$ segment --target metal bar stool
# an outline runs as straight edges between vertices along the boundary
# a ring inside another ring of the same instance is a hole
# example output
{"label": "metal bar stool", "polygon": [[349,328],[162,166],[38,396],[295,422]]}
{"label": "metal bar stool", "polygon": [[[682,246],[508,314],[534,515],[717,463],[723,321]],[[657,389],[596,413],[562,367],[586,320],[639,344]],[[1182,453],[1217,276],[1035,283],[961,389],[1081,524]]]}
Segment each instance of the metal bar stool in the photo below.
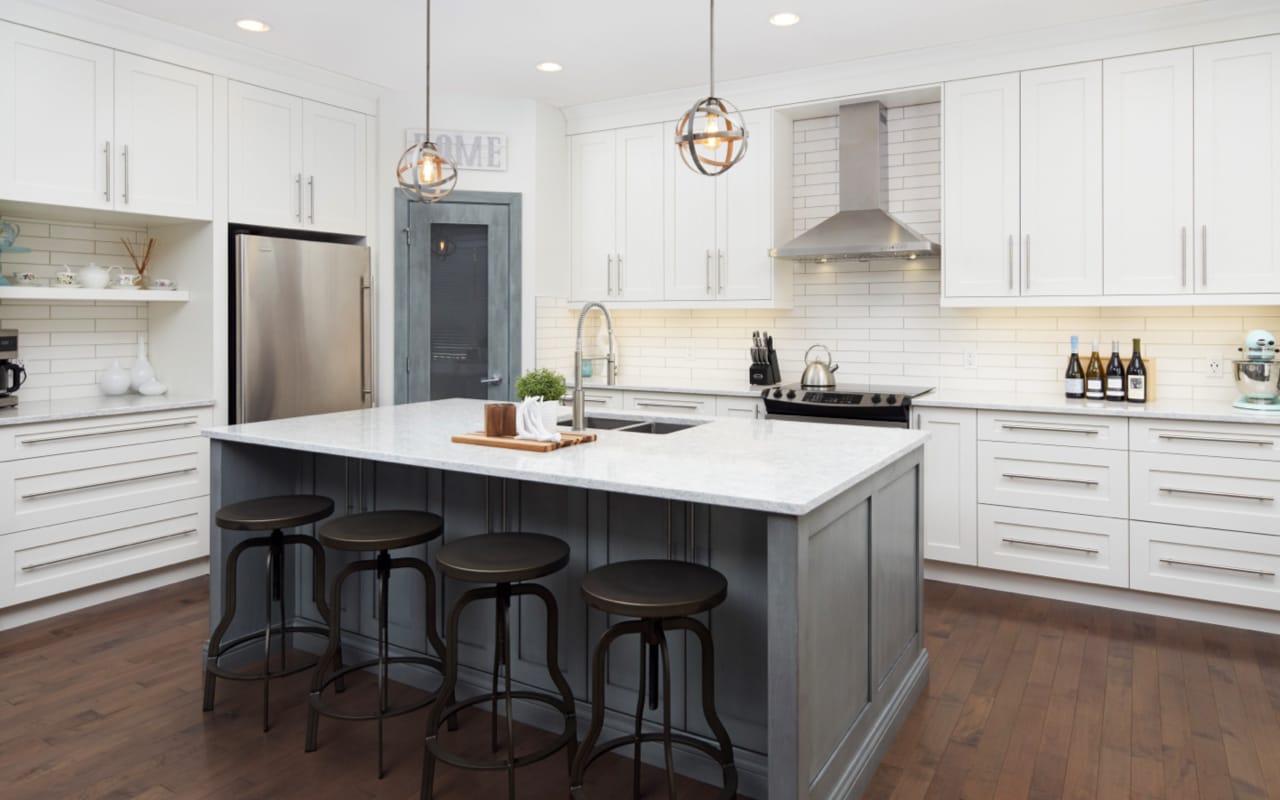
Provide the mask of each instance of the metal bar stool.
{"label": "metal bar stool", "polygon": [[[435,701],[441,692],[429,693],[424,699],[396,707],[389,706],[388,667],[393,664],[420,664],[443,673],[440,660],[446,652],[435,623],[435,578],[430,566],[422,559],[407,557],[391,558],[389,550],[424,544],[439,537],[443,529],[443,520],[439,515],[416,511],[376,511],[347,516],[324,525],[318,533],[323,546],[337,550],[363,552],[377,551],[376,558],[357,561],[346,566],[333,580],[330,597],[334,611],[327,631],[328,645],[315,674],[310,694],[305,747],[306,753],[316,750],[320,715],[343,720],[377,722],[378,758],[378,779],[384,776],[383,749],[383,720],[412,712]],[[410,569],[422,574],[425,585],[425,637],[437,656],[390,656],[387,631],[389,578],[393,569]],[[343,583],[352,575],[364,571],[375,571],[378,582],[378,626],[377,657],[344,667],[341,660],[341,595]],[[350,673],[375,666],[377,670],[378,706],[375,712],[349,712],[336,709],[324,702],[323,691],[334,683],[340,692],[343,678]],[[450,726],[456,728],[456,720],[450,719]]]}
{"label": "metal bar stool", "polygon": [[[558,665],[558,606],[549,589],[529,581],[555,573],[567,565],[571,553],[567,544],[554,537],[531,533],[495,533],[464,538],[442,546],[435,557],[442,575],[469,583],[493,584],[465,592],[451,609],[447,631],[445,679],[440,692],[454,693],[458,677],[458,640],[461,612],[473,601],[496,599],[494,660],[492,691],[443,708],[439,703],[431,709],[427,727],[421,796],[422,800],[432,798],[436,761],[471,770],[507,770],[509,800],[515,800],[515,769],[550,758],[561,749],[567,749],[568,765],[572,765],[578,745],[574,696]],[[546,656],[548,672],[561,696],[532,691],[511,691],[510,599],[517,596],[533,596],[541,600],[546,610]],[[499,697],[505,701],[507,745],[505,758],[482,760],[469,759],[445,750],[437,739],[441,720],[465,708],[489,702],[491,706],[491,750],[498,753],[497,704]],[[554,742],[534,752],[517,756],[515,751],[512,705],[514,698],[548,705],[564,715],[565,728]],[[498,674],[501,667],[505,677],[504,690],[499,693]]]}
{"label": "metal bar stool", "polygon": [[[730,738],[715,709],[714,674],[714,649],[709,630],[691,615],[704,612],[722,603],[728,591],[725,576],[710,568],[695,564],[665,560],[635,560],[606,565],[586,573],[581,588],[588,605],[608,613],[637,618],[613,625],[604,633],[594,649],[591,679],[592,695],[592,722],[573,767],[570,796],[576,800],[586,800],[583,786],[586,769],[603,754],[632,743],[633,747],[633,796],[639,798],[641,747],[644,742],[661,742],[664,751],[668,798],[676,800],[675,776],[672,764],[672,744],[687,746],[715,760],[722,768],[723,787],[718,797],[723,800],[736,796],[737,775]],[[719,747],[688,735],[672,733],[670,723],[670,661],[665,632],[675,630],[691,631],[700,640],[703,713]],[[642,639],[634,734],[619,737],[595,747],[603,726],[605,710],[605,670],[609,647],[620,636],[637,633]],[[657,710],[656,688],[659,656],[661,660],[663,721],[661,733],[642,731],[646,682],[646,652],[650,709]]]}
{"label": "metal bar stool", "polygon": [[[239,542],[229,553],[224,572],[223,597],[223,615],[209,639],[204,671],[203,711],[213,710],[216,678],[235,680],[261,680],[263,685],[263,731],[269,730],[269,688],[271,679],[290,675],[316,666],[316,659],[290,668],[287,663],[284,641],[285,634],[302,633],[327,634],[327,629],[316,626],[288,624],[283,586],[285,544],[301,545],[312,550],[314,577],[313,600],[326,621],[330,615],[323,595],[324,551],[312,537],[299,534],[285,535],[282,530],[308,524],[328,517],[335,509],[332,500],[312,494],[261,498],[223,506],[215,515],[216,524],[223,529],[245,531],[271,531],[270,535],[255,537]],[[266,599],[264,628],[223,643],[237,610],[237,567],[241,555],[253,548],[266,548]],[[219,665],[219,659],[233,648],[257,638],[263,638],[264,664],[261,672],[249,673],[231,671]],[[273,632],[278,632],[282,640],[279,670],[271,671],[271,643]],[[272,602],[279,605],[280,625],[273,631]]]}

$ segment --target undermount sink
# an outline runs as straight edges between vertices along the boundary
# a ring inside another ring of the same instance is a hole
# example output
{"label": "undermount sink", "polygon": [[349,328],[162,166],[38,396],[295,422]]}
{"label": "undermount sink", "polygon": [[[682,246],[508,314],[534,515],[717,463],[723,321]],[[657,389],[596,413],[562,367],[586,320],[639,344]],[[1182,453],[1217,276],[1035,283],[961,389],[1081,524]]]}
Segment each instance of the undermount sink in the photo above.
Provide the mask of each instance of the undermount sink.
{"label": "undermount sink", "polygon": [[586,429],[614,430],[621,432],[631,432],[651,434],[668,434],[705,424],[701,422],[671,422],[657,421],[638,418],[587,416],[586,421]]}

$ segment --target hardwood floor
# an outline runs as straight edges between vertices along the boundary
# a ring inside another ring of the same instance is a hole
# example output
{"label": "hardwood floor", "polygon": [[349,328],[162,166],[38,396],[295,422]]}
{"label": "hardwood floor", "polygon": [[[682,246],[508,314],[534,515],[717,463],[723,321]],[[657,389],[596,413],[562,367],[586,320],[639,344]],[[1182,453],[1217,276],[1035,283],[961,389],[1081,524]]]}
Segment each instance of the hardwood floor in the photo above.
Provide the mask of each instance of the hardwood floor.
{"label": "hardwood floor", "polygon": [[[870,798],[1280,798],[1280,637],[930,582],[926,586],[926,642],[933,663],[928,689],[902,728],[866,794]],[[193,581],[0,634],[0,794],[5,800],[65,798],[416,798],[420,772],[423,711],[386,723],[387,778],[375,777],[374,726],[323,720],[319,752],[302,751],[307,674],[273,683],[272,731],[260,732],[260,685],[219,681],[217,710],[201,713],[199,645],[207,633],[206,582]],[[505,796],[503,773],[472,774],[442,766],[436,784],[441,799]],[[567,797],[564,761],[560,757],[520,771],[520,800]],[[629,761],[611,756],[601,761],[589,788],[597,799],[628,796]],[[450,745],[478,756],[487,749],[488,716],[473,712]],[[715,788],[682,780],[681,799],[713,799]],[[643,779],[652,796],[662,796],[660,771],[646,766]],[[520,741],[534,747],[547,735],[521,726]]]}

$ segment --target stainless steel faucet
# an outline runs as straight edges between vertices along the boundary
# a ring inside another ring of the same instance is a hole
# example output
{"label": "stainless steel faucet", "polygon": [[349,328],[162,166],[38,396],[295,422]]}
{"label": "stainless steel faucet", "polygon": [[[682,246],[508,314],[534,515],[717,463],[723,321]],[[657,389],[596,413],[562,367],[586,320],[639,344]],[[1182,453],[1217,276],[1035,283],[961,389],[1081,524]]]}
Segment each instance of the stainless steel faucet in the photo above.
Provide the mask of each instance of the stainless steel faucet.
{"label": "stainless steel faucet", "polygon": [[604,315],[607,327],[609,343],[606,374],[608,385],[615,385],[617,364],[614,347],[613,322],[609,311],[601,302],[591,301],[582,306],[578,320],[574,360],[574,378],[572,430],[578,432],[585,431],[585,393],[582,374],[583,354],[583,326],[586,315],[593,308],[598,308]]}

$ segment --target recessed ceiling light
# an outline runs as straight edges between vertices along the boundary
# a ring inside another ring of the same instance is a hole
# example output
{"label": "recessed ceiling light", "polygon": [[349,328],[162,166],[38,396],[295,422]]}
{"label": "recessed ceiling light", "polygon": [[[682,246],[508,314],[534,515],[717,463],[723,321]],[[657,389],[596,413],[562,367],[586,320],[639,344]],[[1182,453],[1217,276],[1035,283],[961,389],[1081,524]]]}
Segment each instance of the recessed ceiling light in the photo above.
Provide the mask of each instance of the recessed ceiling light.
{"label": "recessed ceiling light", "polygon": [[541,62],[536,65],[536,69],[543,72],[557,72],[562,71],[563,67],[562,65],[556,62],[547,61],[545,62]]}
{"label": "recessed ceiling light", "polygon": [[787,27],[795,25],[800,21],[800,17],[796,14],[791,12],[780,12],[772,15],[769,19],[770,24],[779,27]]}
{"label": "recessed ceiling light", "polygon": [[270,31],[270,27],[267,23],[254,19],[241,19],[236,22],[237,27],[243,30],[258,33]]}

